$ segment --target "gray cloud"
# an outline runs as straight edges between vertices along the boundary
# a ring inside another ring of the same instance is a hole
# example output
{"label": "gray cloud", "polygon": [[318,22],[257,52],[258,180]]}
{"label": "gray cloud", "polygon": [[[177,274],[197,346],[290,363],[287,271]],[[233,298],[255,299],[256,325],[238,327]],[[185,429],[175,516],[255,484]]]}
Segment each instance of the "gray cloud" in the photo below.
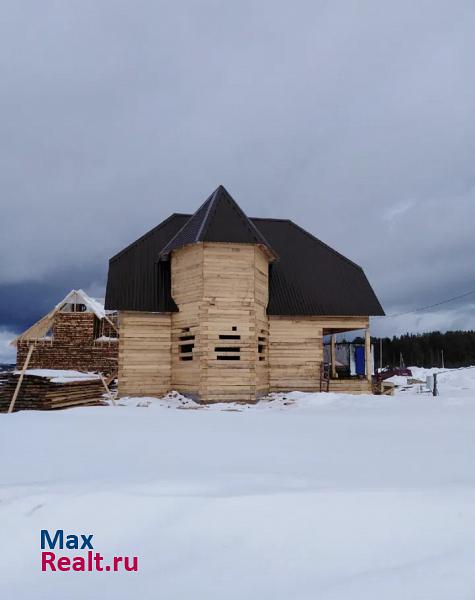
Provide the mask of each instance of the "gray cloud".
{"label": "gray cloud", "polygon": [[[222,182],[250,215],[291,218],[362,265],[388,312],[399,312],[474,288],[475,156],[475,85],[473,81],[475,7],[471,1],[378,2],[374,1],[249,2],[63,1],[5,1],[0,24],[0,175],[2,183],[0,222],[0,286],[37,286],[56,290],[59,275],[71,270],[67,287],[77,287],[76,268],[81,268],[81,281],[97,288],[97,273],[104,273],[108,257],[174,211],[193,211],[212,189]],[[442,318],[406,319],[396,328],[439,326],[444,329],[470,322],[470,301],[438,312]]]}
{"label": "gray cloud", "polygon": [[16,349],[10,345],[11,340],[15,337],[13,332],[4,328],[0,328],[0,364],[14,364],[16,360]]}

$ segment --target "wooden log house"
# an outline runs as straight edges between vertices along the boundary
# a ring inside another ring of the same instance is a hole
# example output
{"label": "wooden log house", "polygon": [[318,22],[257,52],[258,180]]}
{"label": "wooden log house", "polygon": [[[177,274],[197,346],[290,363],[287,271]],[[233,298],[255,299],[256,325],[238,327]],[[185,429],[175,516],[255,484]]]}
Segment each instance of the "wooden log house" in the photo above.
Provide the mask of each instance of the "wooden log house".
{"label": "wooden log house", "polygon": [[[175,213],[110,260],[105,308],[119,311],[119,395],[160,396],[173,388],[202,402],[234,401],[251,402],[270,392],[295,390],[317,391],[321,389],[324,336],[361,329],[366,330],[366,358],[368,366],[370,353],[369,316],[385,314],[361,268],[291,221],[283,219],[248,218],[227,191],[220,185],[193,215]],[[364,378],[337,379],[336,369],[330,365],[329,391],[364,393],[371,392],[371,371],[367,365]]]}

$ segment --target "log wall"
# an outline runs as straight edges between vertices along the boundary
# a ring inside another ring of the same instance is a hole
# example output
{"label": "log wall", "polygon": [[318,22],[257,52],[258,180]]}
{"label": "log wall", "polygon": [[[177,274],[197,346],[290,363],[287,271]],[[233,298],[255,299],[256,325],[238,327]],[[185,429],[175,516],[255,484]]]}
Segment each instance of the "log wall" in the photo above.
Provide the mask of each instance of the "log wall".
{"label": "log wall", "polygon": [[119,362],[118,385],[119,396],[161,396],[170,390],[171,384],[171,318],[169,314],[165,314],[123,311],[119,315],[120,330],[119,347]]}
{"label": "log wall", "polygon": [[267,394],[270,390],[269,386],[270,382],[269,377],[269,322],[267,314],[267,308],[269,297],[269,285],[268,281],[269,265],[268,261],[263,252],[256,247],[255,252],[254,272],[255,280],[255,319],[256,325],[255,338],[255,344],[257,348],[256,367],[256,393],[258,397]]}
{"label": "log wall", "polygon": [[256,397],[256,321],[255,298],[255,246],[239,244],[219,244],[205,243],[203,261],[203,297],[201,305],[201,339],[202,373],[200,396],[206,402],[223,401],[254,401]]}
{"label": "log wall", "polygon": [[[293,390],[310,391],[320,391],[320,366],[323,360],[323,336],[333,332],[344,331],[367,328],[369,324],[369,318],[364,316],[305,316],[299,317],[269,316],[269,375],[270,391],[289,391]],[[357,393],[368,392],[371,388],[370,382],[363,382],[352,380],[335,380],[330,383],[330,390],[346,391]]]}
{"label": "log wall", "polygon": [[180,311],[172,315],[172,387],[206,402],[223,401],[255,401],[256,395],[268,392],[267,355],[267,323],[266,310],[268,299],[268,258],[258,246],[243,244],[205,243],[193,245],[174,251],[172,255],[172,296]]}
{"label": "log wall", "polygon": [[171,315],[171,385],[173,389],[196,398],[200,395],[201,366],[200,345],[200,309],[203,292],[203,244],[195,244],[173,252],[171,269],[172,279],[172,296],[180,311]]}
{"label": "log wall", "polygon": [[271,391],[289,391],[293,390],[308,391],[315,391],[319,389],[320,371],[320,366],[323,359],[323,330],[322,323],[311,318],[300,317],[269,317],[269,375]]}

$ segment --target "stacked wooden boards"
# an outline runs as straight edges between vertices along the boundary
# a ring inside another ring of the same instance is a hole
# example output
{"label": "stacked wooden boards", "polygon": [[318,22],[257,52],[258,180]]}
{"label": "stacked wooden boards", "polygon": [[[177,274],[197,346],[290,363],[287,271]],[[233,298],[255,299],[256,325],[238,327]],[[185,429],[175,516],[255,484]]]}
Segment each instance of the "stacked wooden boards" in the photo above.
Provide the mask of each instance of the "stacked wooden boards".
{"label": "stacked wooden boards", "polygon": [[[102,403],[103,385],[100,379],[83,379],[78,381],[60,382],[55,382],[46,377],[31,375],[25,375],[14,406],[14,411],[25,410],[47,410]],[[2,382],[0,386],[0,412],[7,412],[20,375],[11,372]]]}
{"label": "stacked wooden boards", "polygon": [[111,373],[117,370],[117,364],[118,346],[116,334],[109,322],[104,319],[100,320],[91,312],[59,312],[54,316],[50,338],[20,339],[17,343],[17,365],[20,369],[25,361],[30,344],[34,342],[35,348],[29,363],[29,369],[57,369],[104,372]]}
{"label": "stacked wooden boards", "polygon": [[365,378],[361,379],[355,378],[349,379],[331,379],[329,385],[329,391],[336,393],[361,394],[372,394],[373,392],[372,383]]}

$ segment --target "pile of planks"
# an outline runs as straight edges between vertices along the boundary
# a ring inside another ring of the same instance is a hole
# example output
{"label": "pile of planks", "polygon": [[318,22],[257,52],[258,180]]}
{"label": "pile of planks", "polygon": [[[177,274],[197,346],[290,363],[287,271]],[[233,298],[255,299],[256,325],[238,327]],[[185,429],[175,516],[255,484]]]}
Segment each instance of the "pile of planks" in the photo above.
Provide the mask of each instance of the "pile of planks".
{"label": "pile of planks", "polygon": [[0,372],[0,393],[1,395],[1,390],[3,385],[7,383],[11,372],[2,371],[4,372]]}
{"label": "pile of planks", "polygon": [[[14,411],[25,410],[47,410],[71,407],[82,405],[103,404],[102,396],[104,389],[100,378],[96,379],[64,382],[53,382],[49,378],[26,374],[23,380],[14,407]],[[7,412],[20,376],[10,372],[0,387],[0,412]]]}

